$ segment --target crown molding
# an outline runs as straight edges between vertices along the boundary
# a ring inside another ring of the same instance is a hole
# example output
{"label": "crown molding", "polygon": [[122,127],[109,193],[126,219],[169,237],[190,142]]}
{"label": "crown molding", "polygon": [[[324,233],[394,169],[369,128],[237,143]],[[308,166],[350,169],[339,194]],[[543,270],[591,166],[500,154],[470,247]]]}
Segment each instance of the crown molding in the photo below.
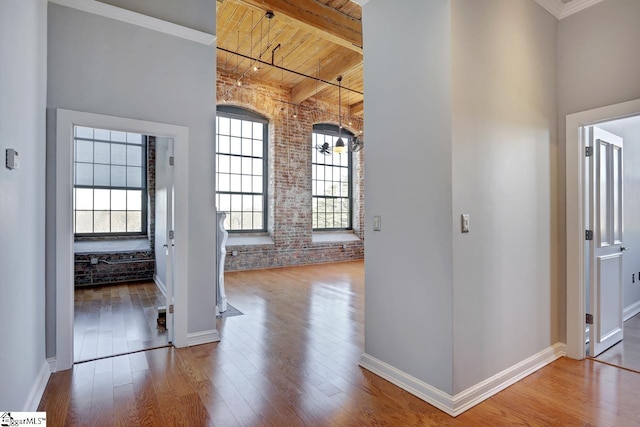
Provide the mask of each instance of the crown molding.
{"label": "crown molding", "polygon": [[559,19],[562,19],[601,2],[605,0],[574,0],[564,6],[561,14]]}
{"label": "crown molding", "polygon": [[104,17],[127,23],[144,28],[181,38],[191,41],[209,46],[214,44],[216,40],[216,35],[203,32],[187,27],[114,6],[94,0],[49,0],[49,2]]}
{"label": "crown molding", "polygon": [[563,19],[578,12],[603,1],[604,0],[573,0],[567,4],[564,3],[560,0],[535,0],[537,3],[558,19]]}

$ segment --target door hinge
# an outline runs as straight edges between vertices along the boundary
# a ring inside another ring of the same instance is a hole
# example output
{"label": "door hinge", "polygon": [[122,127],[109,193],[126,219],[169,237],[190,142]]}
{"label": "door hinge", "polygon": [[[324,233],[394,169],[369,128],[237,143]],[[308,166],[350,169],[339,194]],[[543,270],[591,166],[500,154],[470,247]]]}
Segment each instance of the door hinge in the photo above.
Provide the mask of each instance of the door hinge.
{"label": "door hinge", "polygon": [[174,305],[172,304],[170,305],[169,306],[169,313],[172,314],[174,313]]}
{"label": "door hinge", "polygon": [[170,156],[169,159],[169,164],[170,166],[174,166],[174,156]]}
{"label": "door hinge", "polygon": [[[587,313],[586,316],[586,324],[593,325],[594,320],[593,319],[593,315]],[[172,310],[172,305],[171,308]]]}
{"label": "door hinge", "polygon": [[593,231],[591,230],[585,230],[585,239],[588,240],[593,240]]}
{"label": "door hinge", "polygon": [[175,231],[171,230],[169,232],[169,239],[174,239],[174,232]]}
{"label": "door hinge", "polygon": [[585,147],[585,156],[588,157],[589,157],[593,155],[593,148],[589,146]]}

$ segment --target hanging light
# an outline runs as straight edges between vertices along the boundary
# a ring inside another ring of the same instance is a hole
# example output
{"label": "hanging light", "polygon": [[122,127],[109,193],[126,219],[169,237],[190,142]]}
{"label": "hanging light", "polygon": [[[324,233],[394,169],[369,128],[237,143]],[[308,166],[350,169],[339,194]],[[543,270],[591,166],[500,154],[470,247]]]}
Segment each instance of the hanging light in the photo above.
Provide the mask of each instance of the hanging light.
{"label": "hanging light", "polygon": [[338,76],[337,80],[339,84],[339,132],[338,139],[335,144],[333,148],[333,152],[340,154],[344,153],[347,149],[343,140],[341,137],[342,126],[341,119],[342,119],[341,112],[341,86],[342,76]]}

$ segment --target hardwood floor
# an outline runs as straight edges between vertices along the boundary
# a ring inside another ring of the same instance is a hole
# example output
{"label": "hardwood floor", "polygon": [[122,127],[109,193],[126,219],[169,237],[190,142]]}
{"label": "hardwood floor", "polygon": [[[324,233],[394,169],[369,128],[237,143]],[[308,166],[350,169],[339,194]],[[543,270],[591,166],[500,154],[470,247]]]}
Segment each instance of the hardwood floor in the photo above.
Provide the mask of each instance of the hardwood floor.
{"label": "hardwood floor", "polygon": [[640,313],[624,322],[624,339],[620,342],[596,357],[595,360],[632,370],[640,373]]}
{"label": "hardwood floor", "polygon": [[74,362],[84,361],[167,345],[167,336],[166,329],[157,325],[157,307],[165,304],[164,297],[153,282],[133,282],[129,283],[92,287],[80,287],[75,289],[74,296]]}
{"label": "hardwood floor", "polygon": [[217,320],[222,342],[181,349],[166,348],[79,364],[74,369],[52,375],[40,405],[50,426],[74,425],[297,426],[494,426],[498,425],[601,426],[631,426],[640,424],[640,407],[637,403],[640,375],[590,360],[580,362],[563,358],[542,369],[454,419],[417,398],[359,367],[358,362],[363,350],[363,264],[359,262],[229,273],[225,278],[228,301],[245,314]]}

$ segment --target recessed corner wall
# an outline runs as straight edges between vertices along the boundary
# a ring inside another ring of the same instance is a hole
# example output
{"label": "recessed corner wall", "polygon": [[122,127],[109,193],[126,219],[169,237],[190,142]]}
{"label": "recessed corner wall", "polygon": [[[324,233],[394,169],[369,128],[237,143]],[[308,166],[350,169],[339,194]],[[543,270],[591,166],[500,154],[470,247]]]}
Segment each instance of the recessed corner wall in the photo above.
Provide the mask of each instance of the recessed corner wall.
{"label": "recessed corner wall", "polygon": [[[209,46],[116,20],[55,4],[49,2],[48,19],[48,83],[47,106],[50,116],[58,108],[181,126],[188,128],[188,208],[189,257],[188,262],[188,333],[215,330],[215,208],[212,188],[214,181],[215,101],[215,46]],[[215,3],[202,0],[191,0],[181,6],[192,15],[204,4],[215,23]],[[55,342],[55,313],[47,312],[48,343]],[[167,18],[158,12],[166,2],[146,2],[155,18]],[[48,131],[48,150],[55,150],[55,117]],[[55,294],[55,282],[48,272],[47,295]],[[55,181],[55,161],[48,164],[49,179]],[[48,251],[48,263],[55,262],[54,253]],[[55,351],[49,344],[48,355],[54,355]],[[56,208],[49,205],[51,215]],[[195,8],[188,9],[191,2]]]}

